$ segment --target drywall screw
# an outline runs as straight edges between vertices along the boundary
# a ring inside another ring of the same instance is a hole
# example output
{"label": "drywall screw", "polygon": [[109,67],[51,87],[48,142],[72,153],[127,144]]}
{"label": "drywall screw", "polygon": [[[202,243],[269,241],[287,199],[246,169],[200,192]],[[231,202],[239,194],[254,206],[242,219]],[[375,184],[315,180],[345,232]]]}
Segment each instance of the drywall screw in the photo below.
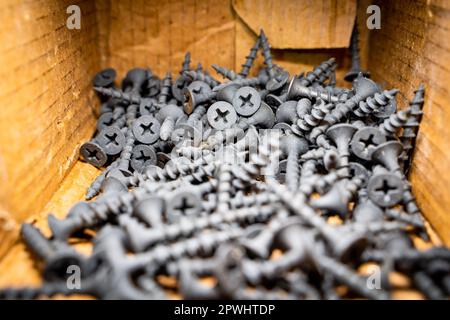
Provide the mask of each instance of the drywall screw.
{"label": "drywall screw", "polygon": [[172,85],[172,78],[170,73],[167,73],[162,81],[162,86],[161,84],[160,92],[157,99],[157,105],[156,105],[159,109],[167,104],[171,89]]}
{"label": "drywall screw", "polygon": [[252,115],[257,112],[260,107],[261,103],[261,97],[258,92],[253,87],[245,86],[240,88],[236,91],[232,100],[232,104],[236,111],[239,115],[248,117]]}
{"label": "drywall screw", "polygon": [[152,76],[152,72],[148,69],[137,68],[133,68],[128,71],[123,81],[122,82],[122,88],[125,90],[129,90],[131,94],[141,95],[140,94],[142,89],[144,85]]}
{"label": "drywall screw", "polygon": [[[278,96],[274,94],[270,93],[271,94],[266,94],[266,98],[265,99],[266,103],[270,105],[274,109],[278,107],[284,102],[286,101],[287,97],[287,92],[285,92]],[[265,91],[269,92],[266,90],[265,90]]]}
{"label": "drywall screw", "polygon": [[395,174],[384,171],[374,170],[372,177],[369,179],[367,188],[369,197],[373,202],[382,207],[391,207],[399,203],[403,199],[403,195],[404,185],[401,179]]}
{"label": "drywall screw", "polygon": [[85,195],[86,200],[89,200],[96,196],[100,192],[101,186],[107,175],[109,171],[113,169],[118,166],[119,162],[119,158],[114,161],[99,175],[96,178],[89,187],[86,192],[86,197]]}
{"label": "drywall screw", "polygon": [[310,138],[313,141],[317,141],[324,133],[329,127],[339,122],[358,105],[359,102],[364,100],[378,92],[379,90],[378,86],[372,80],[365,78],[361,74],[353,81],[353,86],[355,90],[355,95],[348,99],[342,103],[338,103],[335,108],[332,109],[330,113],[325,116],[324,121],[327,123],[314,128],[311,133]]}
{"label": "drywall screw", "polygon": [[380,129],[382,133],[389,137],[395,137],[398,131],[403,128],[411,114],[411,108],[409,107],[407,108],[399,111],[389,116],[389,118],[385,119],[385,120],[381,126],[380,124]]}
{"label": "drywall screw", "polygon": [[375,148],[379,145],[386,142],[386,137],[379,129],[372,127],[364,127],[356,131],[351,141],[351,149],[354,155],[361,159],[368,161],[372,159],[372,154]]}
{"label": "drywall screw", "polygon": [[206,83],[212,88],[216,87],[219,83],[219,82],[209,75],[210,74],[200,72],[190,71],[185,71],[184,73],[183,71],[183,76],[187,77],[191,82],[194,81],[202,81]]}
{"label": "drywall screw", "polygon": [[44,270],[43,274],[44,278],[51,281],[54,280],[63,280],[67,274],[67,268],[71,265],[75,265],[83,269],[84,267],[84,258],[71,247],[62,243],[55,241],[51,241],[44,236],[37,228],[30,224],[24,223],[21,228],[21,235],[28,248],[42,260],[44,261]]}
{"label": "drywall screw", "polygon": [[327,193],[323,194],[320,198],[311,200],[310,203],[313,208],[330,211],[332,213],[336,213],[343,219],[345,219],[349,213],[348,207],[350,202],[354,197],[360,187],[363,181],[357,177],[350,180],[341,180],[335,183]]}
{"label": "drywall screw", "polygon": [[350,53],[351,51],[351,64],[352,62],[351,68],[344,77],[345,82],[346,81],[351,82],[361,73],[366,77],[370,77],[370,73],[366,71],[362,71],[360,65],[359,45],[358,30],[357,21],[355,20],[351,36]]}
{"label": "drywall screw", "polygon": [[215,98],[216,98],[217,93],[213,91],[202,93],[197,94],[193,92],[193,91],[186,88],[183,92],[184,96],[183,108],[186,114],[191,114],[195,109],[198,105],[203,104],[210,101]]}
{"label": "drywall screw", "polygon": [[255,126],[257,125],[262,128],[272,128],[275,122],[275,116],[271,108],[265,103],[261,101],[261,105],[257,112],[251,116],[247,118],[243,117],[239,120],[237,124],[229,129],[223,132],[219,131],[214,134],[208,138],[206,142],[207,146],[212,147],[222,143],[228,139],[239,136],[245,130],[251,126]]}
{"label": "drywall screw", "polygon": [[[331,273],[335,278],[337,280],[347,285],[353,290],[361,294],[365,297],[373,299],[385,299],[388,297],[387,293],[382,290],[378,290],[374,291],[367,288],[366,281],[355,272],[345,265],[327,256],[323,252],[323,248],[317,246],[314,237],[314,233],[306,230],[301,226],[301,222],[299,222],[290,224],[279,232],[280,241],[282,245],[290,247],[293,252],[289,262],[311,260],[317,265],[318,269],[324,272]],[[271,264],[268,260],[265,264]]]}
{"label": "drywall screw", "polygon": [[269,188],[276,193],[285,206],[302,218],[310,225],[316,228],[319,233],[325,238],[331,247],[332,252],[341,260],[345,262],[356,256],[363,251],[367,244],[367,238],[362,234],[356,232],[352,233],[346,233],[335,227],[332,227],[326,223],[323,219],[314,212],[313,208],[308,205],[300,194],[293,195],[286,187],[272,180],[268,180]]}
{"label": "drywall screw", "polygon": [[154,97],[160,92],[161,84],[161,80],[156,76],[154,75],[150,78],[149,79],[147,85],[145,89],[145,95],[148,97]]}
{"label": "drywall screw", "polygon": [[242,67],[241,71],[239,72],[239,76],[243,77],[241,78],[245,78],[247,77],[255,59],[260,45],[260,39],[259,35],[254,45],[250,50],[250,54],[246,56],[246,60]]}
{"label": "drywall screw", "polygon": [[140,117],[135,120],[132,127],[132,131],[137,141],[144,144],[149,144],[153,143],[158,140],[160,132],[160,124],[158,120],[154,117],[149,115],[145,115]]}
{"label": "drywall screw", "polygon": [[157,162],[157,156],[155,151],[153,147],[148,145],[138,145],[133,148],[132,152],[130,164],[132,169],[138,172],[142,172],[144,169],[150,165],[155,165]]}
{"label": "drywall screw", "polygon": [[[148,229],[138,222],[124,215],[120,217],[121,222],[127,233],[133,249],[136,252],[141,252],[159,243],[173,241],[182,238],[188,238],[205,229],[220,229],[225,224],[231,224],[236,222],[245,223],[251,223],[256,220],[261,221],[265,221],[272,216],[276,210],[273,206],[267,205],[262,207],[244,208],[223,212],[213,213],[208,216],[197,217],[193,219],[187,216],[182,217],[177,221],[170,224],[164,224],[157,228]],[[166,211],[170,210],[169,207]]]}
{"label": "drywall screw", "polygon": [[374,97],[369,97],[365,100],[360,102],[357,108],[353,112],[356,116],[361,117],[365,117],[369,115],[373,115],[377,117],[383,118],[387,117],[394,112],[396,108],[395,97],[399,90],[397,89],[392,89],[390,90],[386,90],[380,93],[375,93]]}
{"label": "drywall screw", "polygon": [[415,227],[420,229],[425,230],[425,226],[423,220],[418,216],[411,215],[403,211],[402,211],[395,209],[388,209],[386,210],[385,211],[385,215],[389,218],[397,220],[397,221],[409,224]]}
{"label": "drywall screw", "polygon": [[232,190],[231,180],[232,180],[231,168],[229,163],[224,163],[219,166],[219,171],[217,177],[218,181],[217,192],[217,212],[224,213],[230,210],[230,202]]}
{"label": "drywall screw", "polygon": [[[121,90],[110,88],[106,88],[94,87],[94,90],[110,97],[118,99],[123,102],[130,104],[135,104],[139,105],[139,110],[141,114],[148,114],[155,108],[152,98],[143,98],[136,94],[131,92],[130,93],[121,91]],[[122,126],[117,126],[120,127]]]}
{"label": "drywall screw", "polygon": [[287,156],[286,173],[286,184],[289,190],[294,191],[298,190],[299,175],[299,171],[298,158],[304,153],[308,150],[308,143],[306,140],[295,135],[289,134],[281,138],[280,146],[283,153]]}
{"label": "drywall screw", "polygon": [[337,168],[344,178],[350,176],[349,166],[350,148],[350,142],[353,136],[356,131],[356,128],[349,124],[337,124],[332,126],[327,130],[326,134],[334,144],[337,148],[339,156],[339,164]]}
{"label": "drywall screw", "polygon": [[236,122],[238,117],[235,110],[231,104],[227,102],[223,101],[218,101],[213,104],[208,108],[207,115],[208,122],[214,129],[221,130],[227,129],[232,127]]}
{"label": "drywall screw", "polygon": [[310,86],[317,78],[319,76],[323,73],[335,67],[336,63],[334,58],[330,58],[332,59],[327,60],[322,63],[312,71],[307,73],[305,77],[294,76],[291,81],[289,85],[287,93],[288,99],[292,99],[299,96],[300,92],[304,91],[304,87]]}
{"label": "drywall screw", "polygon": [[119,154],[122,150],[124,146],[126,141],[124,133],[117,127],[111,126],[112,127],[107,127],[101,131],[100,131],[95,140],[96,140],[98,144],[104,151],[108,155],[115,155]]}
{"label": "drywall screw", "polygon": [[180,72],[180,74],[183,74],[183,72],[191,70],[190,69],[190,67],[191,57],[189,50],[188,53],[187,51],[184,57],[184,60],[182,64],[182,68]]}
{"label": "drywall screw", "polygon": [[84,160],[90,164],[95,166],[97,167],[101,167],[107,163],[108,159],[108,157],[104,149],[99,145],[95,139],[84,143],[83,144],[80,148],[80,153]]}
{"label": "drywall screw", "polygon": [[176,122],[185,114],[182,109],[175,105],[171,104],[167,105],[160,109],[156,117],[162,124],[161,125],[159,134],[161,140],[166,141],[169,139],[175,127]]}
{"label": "drywall screw", "polygon": [[409,104],[411,109],[411,113],[406,122],[403,126],[404,128],[399,140],[403,143],[404,152],[402,155],[402,159],[404,162],[403,166],[406,174],[409,169],[411,164],[412,154],[415,145],[415,141],[417,134],[419,126],[423,113],[422,109],[424,104],[424,94],[425,88],[422,83],[415,92],[415,94],[412,100]]}
{"label": "drywall screw", "polygon": [[352,212],[352,218],[355,223],[364,224],[370,224],[374,222],[382,221],[384,218],[384,214],[383,210],[369,199],[359,199],[359,200]]}
{"label": "drywall screw", "polygon": [[[310,111],[310,113],[306,113],[297,121],[296,126],[302,131],[306,133],[310,132],[313,128],[319,125],[324,118],[330,111],[334,106],[331,104],[326,104],[325,101],[321,99],[317,99],[316,102]],[[303,101],[302,104],[307,106],[311,104],[309,99],[304,98],[298,101]],[[297,132],[295,125],[293,125],[294,132]]]}
{"label": "drywall screw", "polygon": [[218,74],[222,75],[223,78],[226,78],[230,80],[235,80],[236,78],[240,78],[240,76],[233,71],[224,67],[221,67],[215,64],[212,64],[211,66]]}
{"label": "drywall screw", "polygon": [[197,193],[193,192],[186,188],[180,188],[170,194],[167,203],[166,217],[169,223],[174,223],[178,221],[183,217],[190,217],[191,219],[199,215],[201,208],[201,200]]}
{"label": "drywall screw", "polygon": [[102,70],[95,75],[93,79],[93,86],[96,87],[112,87],[114,84],[115,78],[116,80],[117,72],[112,68],[107,68]]}
{"label": "drywall screw", "polygon": [[284,123],[291,124],[295,123],[298,118],[297,111],[297,107],[298,103],[299,102],[295,101],[290,100],[292,101],[287,101],[280,104],[276,111],[276,121],[279,123]]}
{"label": "drywall screw", "polygon": [[341,100],[339,96],[333,95],[329,92],[327,91],[318,90],[317,88],[313,88],[299,85],[289,91],[288,95],[288,99],[293,100],[300,97],[305,97],[311,100],[312,99],[319,99],[319,98],[325,101],[325,102],[336,103],[341,102]]}
{"label": "drywall screw", "polygon": [[401,179],[403,186],[403,194],[402,196],[405,209],[409,214],[419,214],[420,210],[418,206],[412,193],[410,184],[406,179],[400,166],[399,160],[403,152],[403,147],[401,143],[396,141],[389,141],[385,143],[378,146],[374,151],[372,155],[372,159],[381,164],[390,171],[397,175]]}

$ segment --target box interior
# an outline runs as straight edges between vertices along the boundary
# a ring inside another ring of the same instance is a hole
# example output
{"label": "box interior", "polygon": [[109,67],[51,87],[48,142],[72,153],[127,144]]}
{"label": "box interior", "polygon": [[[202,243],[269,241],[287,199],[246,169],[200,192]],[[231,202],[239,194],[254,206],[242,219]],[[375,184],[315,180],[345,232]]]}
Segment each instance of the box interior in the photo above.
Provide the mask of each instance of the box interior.
{"label": "box interior", "polygon": [[[444,243],[450,244],[450,217],[447,213],[450,206],[450,132],[449,92],[450,30],[450,4],[445,1],[374,1],[381,9],[381,29],[369,31],[365,26],[369,1],[306,1],[260,1],[252,0],[206,1],[184,0],[165,2],[142,0],[138,1],[82,0],[76,2],[82,11],[81,30],[66,29],[67,9],[71,1],[44,0],[39,2],[20,0],[0,4],[1,31],[0,72],[3,82],[0,88],[0,104],[4,106],[0,120],[0,260],[0,284],[40,281],[38,275],[24,277],[22,270],[29,274],[32,262],[18,240],[18,228],[23,220],[34,220],[46,231],[46,214],[51,211],[62,218],[74,202],[83,199],[86,188],[100,171],[78,160],[78,147],[94,133],[99,104],[91,87],[91,79],[100,68],[115,67],[120,80],[131,67],[149,67],[161,78],[169,69],[174,76],[178,73],[185,52],[190,50],[193,64],[199,62],[213,74],[212,63],[231,68],[239,68],[255,39],[260,27],[264,29],[271,43],[274,60],[293,74],[310,70],[324,60],[334,56],[338,63],[338,85],[347,85],[341,80],[349,65],[348,45],[355,14],[358,14],[362,66],[370,70],[372,77],[386,88],[396,87],[402,91],[397,95],[400,108],[405,107],[420,83],[426,86],[424,113],[417,141],[411,175],[414,194],[428,221]],[[253,72],[263,63],[260,56]]]}

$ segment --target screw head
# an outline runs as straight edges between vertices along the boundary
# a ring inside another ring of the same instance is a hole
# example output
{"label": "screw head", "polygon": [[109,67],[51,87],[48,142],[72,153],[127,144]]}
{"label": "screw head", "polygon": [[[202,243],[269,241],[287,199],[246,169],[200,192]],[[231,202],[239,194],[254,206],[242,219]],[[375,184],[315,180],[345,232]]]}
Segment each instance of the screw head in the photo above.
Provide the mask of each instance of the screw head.
{"label": "screw head", "polygon": [[233,105],[236,111],[239,115],[246,116],[250,116],[254,114],[259,108],[261,104],[261,98],[259,94],[255,89],[251,87],[246,86],[238,89],[235,94],[233,100]]}
{"label": "screw head", "polygon": [[103,70],[96,74],[93,80],[93,86],[96,87],[110,87],[113,85],[117,75],[116,71],[112,68],[107,68]]}
{"label": "screw head", "polygon": [[155,100],[151,98],[142,98],[140,103],[139,106],[139,111],[141,116],[146,115],[151,115],[154,109],[154,106]]}
{"label": "screw head", "polygon": [[384,174],[378,174],[369,179],[368,186],[368,194],[370,199],[376,204],[382,207],[391,207],[397,204],[402,200],[404,187],[403,183],[400,177],[389,173]]}
{"label": "screw head", "polygon": [[180,75],[175,81],[172,86],[172,94],[175,98],[177,100],[181,102],[183,101],[184,97],[183,91],[191,82],[190,78],[186,77],[188,76]]}
{"label": "screw head", "polygon": [[113,126],[107,127],[100,131],[96,139],[107,155],[115,155],[121,152],[124,145],[126,141],[125,137],[122,131],[118,127]]}
{"label": "screw head", "polygon": [[134,135],[137,141],[144,144],[149,144],[153,143],[158,140],[159,136],[160,128],[160,124],[158,120],[154,117],[149,115],[144,115],[135,120],[132,129]]}
{"label": "screw head", "polygon": [[141,172],[146,167],[150,165],[155,165],[157,162],[157,156],[155,151],[153,147],[146,145],[138,145],[133,148],[131,158],[130,164],[132,168],[136,171]]}
{"label": "screw head", "polygon": [[379,119],[383,119],[387,118],[391,115],[395,113],[397,110],[397,102],[395,98],[391,98],[393,99],[389,99],[388,105],[382,106],[373,113],[374,116]]}
{"label": "screw head", "polygon": [[349,164],[350,176],[355,177],[359,177],[362,181],[362,187],[365,187],[367,184],[369,177],[369,173],[367,169],[362,165],[356,162],[350,162]]}
{"label": "screw head", "polygon": [[114,124],[114,120],[113,113],[111,112],[106,112],[102,114],[101,114],[97,121],[97,125],[96,126],[98,131],[100,131],[104,129],[106,127],[111,126]]}
{"label": "screw head", "polygon": [[386,137],[381,131],[376,128],[372,127],[365,127],[358,130],[354,135],[351,141],[351,150],[357,157],[368,161],[372,159],[372,154],[376,147],[382,143],[386,142]]}
{"label": "screw head", "polygon": [[218,101],[210,106],[208,109],[207,114],[208,123],[214,128],[218,130],[223,130],[229,128],[235,124],[237,120],[237,115],[234,108],[230,103],[223,101]]}
{"label": "screw head", "polygon": [[167,206],[166,217],[169,223],[174,223],[178,221],[181,217],[192,216],[196,216],[200,213],[201,209],[201,201],[198,195],[195,193],[185,189],[178,189],[170,195],[167,202]]}
{"label": "screw head", "polygon": [[187,89],[191,91],[195,94],[202,94],[206,93],[211,92],[211,87],[206,83],[202,81],[192,81],[187,87]]}
{"label": "screw head", "polygon": [[90,141],[89,142],[85,142],[81,147],[80,149],[80,153],[85,161],[97,167],[102,167],[106,163],[108,159],[107,155],[101,146],[94,142]]}
{"label": "screw head", "polygon": [[277,73],[275,77],[270,79],[266,84],[266,89],[269,91],[275,91],[281,88],[286,84],[289,79],[289,73],[285,71],[280,71],[282,72]]}

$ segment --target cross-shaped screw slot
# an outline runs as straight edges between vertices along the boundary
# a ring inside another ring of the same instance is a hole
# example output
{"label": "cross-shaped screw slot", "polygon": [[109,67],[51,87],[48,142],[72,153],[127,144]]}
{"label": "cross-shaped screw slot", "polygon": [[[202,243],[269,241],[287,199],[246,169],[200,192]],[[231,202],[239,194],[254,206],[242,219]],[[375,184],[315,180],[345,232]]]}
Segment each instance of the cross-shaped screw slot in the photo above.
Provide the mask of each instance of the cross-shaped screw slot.
{"label": "cross-shaped screw slot", "polygon": [[135,159],[139,161],[146,162],[146,161],[151,159],[152,158],[146,155],[145,154],[141,149],[140,151],[140,155],[135,158]]}
{"label": "cross-shaped screw slot", "polygon": [[111,126],[113,124],[114,120],[112,117],[107,120],[102,122],[106,126]]}
{"label": "cross-shaped screw slot", "polygon": [[186,197],[182,197],[181,202],[179,205],[174,207],[177,211],[179,211],[184,215],[185,215],[187,211],[194,208],[194,206],[190,204],[187,198]]}
{"label": "cross-shaped screw slot", "polygon": [[215,121],[223,120],[226,123],[228,123],[228,121],[227,117],[230,112],[231,111],[227,110],[222,111],[219,109],[217,109],[216,112],[217,115],[214,120]]}
{"label": "cross-shaped screw slot", "polygon": [[87,154],[87,158],[90,160],[99,160],[98,154],[98,150],[94,149],[90,150],[91,149],[86,149]]}
{"label": "cross-shaped screw slot", "polygon": [[192,89],[193,93],[198,94],[202,93],[203,92],[203,88],[200,86],[197,88]]}
{"label": "cross-shaped screw slot", "polygon": [[144,136],[147,132],[152,135],[156,133],[152,130],[153,123],[150,123],[146,125],[147,124],[142,123],[141,125],[140,123],[140,128],[142,128],[142,133]]}
{"label": "cross-shaped screw slot", "polygon": [[252,107],[255,105],[251,102],[252,96],[252,94],[250,93],[246,96],[240,95],[239,98],[241,101],[241,108],[248,107]]}
{"label": "cross-shaped screw slot", "polygon": [[375,191],[380,192],[382,192],[385,196],[389,196],[389,193],[392,191],[397,191],[397,188],[393,187],[390,185],[388,180],[383,180],[382,184],[383,185],[375,189]]}
{"label": "cross-shaped screw slot", "polygon": [[361,138],[360,140],[364,145],[364,149],[367,150],[370,146],[374,146],[378,144],[374,141],[375,134],[371,134],[366,138],[365,139]]}
{"label": "cross-shaped screw slot", "polygon": [[116,140],[118,138],[118,134],[116,133],[109,134],[107,133],[106,132],[105,137],[106,137],[108,141],[107,140],[106,146],[108,146],[112,144],[112,145],[116,145],[117,146],[118,144]]}

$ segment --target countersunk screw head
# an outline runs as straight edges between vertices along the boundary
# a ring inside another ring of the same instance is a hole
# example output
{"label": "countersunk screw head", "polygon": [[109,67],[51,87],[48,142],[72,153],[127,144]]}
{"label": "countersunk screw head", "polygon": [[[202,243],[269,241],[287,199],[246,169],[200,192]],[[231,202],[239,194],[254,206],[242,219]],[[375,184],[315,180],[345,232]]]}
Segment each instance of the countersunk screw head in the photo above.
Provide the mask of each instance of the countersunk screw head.
{"label": "countersunk screw head", "polygon": [[223,101],[218,101],[210,106],[207,112],[207,118],[210,125],[214,128],[218,130],[222,130],[227,129],[231,127],[236,123],[237,119],[237,115],[235,110],[231,104],[227,102]]}
{"label": "countersunk screw head", "polygon": [[117,75],[116,71],[112,68],[106,68],[96,74],[93,80],[93,83],[94,87],[110,87],[113,85]]}
{"label": "countersunk screw head", "polygon": [[80,152],[84,160],[89,163],[97,167],[102,167],[106,163],[108,159],[107,155],[101,146],[94,142],[90,141],[88,141],[83,144],[80,149]]}
{"label": "countersunk screw head", "polygon": [[266,85],[266,89],[269,91],[275,91],[281,88],[286,84],[289,79],[290,74],[286,71],[279,71],[275,76],[268,81]]}
{"label": "countersunk screw head", "polygon": [[153,147],[146,145],[138,145],[133,148],[133,149],[131,157],[131,161],[130,165],[135,171],[142,172],[143,169],[150,165],[155,165],[157,162],[157,156],[155,151]]}
{"label": "countersunk screw head", "polygon": [[202,81],[197,81],[199,80],[195,81],[194,81],[187,86],[187,89],[191,91],[196,94],[202,94],[206,93],[211,92],[211,87],[206,83]]}
{"label": "countersunk screw head", "polygon": [[106,154],[110,155],[114,155],[119,154],[122,150],[124,146],[126,141],[124,133],[117,127],[111,126],[112,127],[107,127],[101,131],[99,133],[97,137],[98,144],[102,147]]}
{"label": "countersunk screw head", "polygon": [[153,143],[158,140],[159,137],[160,125],[159,121],[155,117],[148,115],[144,115],[135,120],[132,129],[134,135],[137,141],[144,144],[149,144]]}
{"label": "countersunk screw head", "polygon": [[194,217],[198,215],[201,210],[201,201],[198,195],[195,193],[185,189],[179,189],[172,193],[167,202],[167,212],[166,212],[168,223],[173,223],[179,220],[181,217],[190,216]]}
{"label": "countersunk screw head", "polygon": [[351,149],[354,154],[358,157],[364,160],[368,161],[372,159],[372,154],[376,147],[382,143],[386,142],[386,137],[381,131],[376,128],[372,127],[365,127],[358,130],[354,135],[351,141]]}
{"label": "countersunk screw head", "polygon": [[404,185],[400,177],[390,173],[383,174],[379,174],[375,175],[369,180],[368,185],[368,193],[369,197],[373,202],[382,207],[391,207],[397,204],[401,201],[403,197]]}
{"label": "countersunk screw head", "polygon": [[246,116],[250,116],[254,114],[259,108],[261,104],[261,98],[258,92],[254,88],[246,86],[247,87],[242,87],[237,90],[233,99],[233,105],[236,111],[239,115]]}
{"label": "countersunk screw head", "polygon": [[104,129],[105,127],[112,126],[114,123],[114,116],[112,112],[103,112],[105,113],[101,114],[97,121],[97,125],[96,126],[98,131],[100,131]]}

